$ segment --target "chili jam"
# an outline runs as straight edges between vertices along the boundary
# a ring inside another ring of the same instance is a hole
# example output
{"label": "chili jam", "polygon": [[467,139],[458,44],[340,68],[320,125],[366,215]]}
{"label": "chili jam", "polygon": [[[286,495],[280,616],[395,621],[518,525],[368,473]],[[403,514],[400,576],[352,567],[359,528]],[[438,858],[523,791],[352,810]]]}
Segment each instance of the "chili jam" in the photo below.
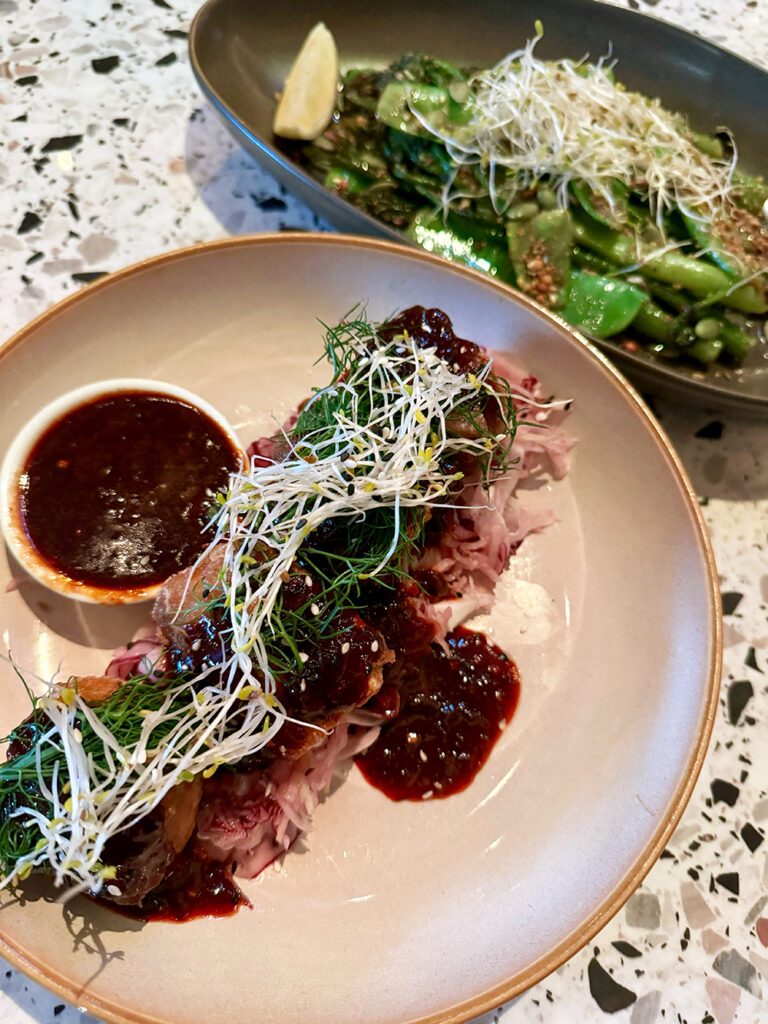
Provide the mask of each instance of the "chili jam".
{"label": "chili jam", "polygon": [[23,527],[40,557],[60,573],[83,584],[118,590],[155,585],[194,561],[208,543],[203,531],[215,492],[225,487],[230,472],[240,466],[241,455],[225,430],[194,405],[161,393],[127,391],[108,394],[68,411],[43,434],[29,454],[19,486],[19,507]]}
{"label": "chili jam", "polygon": [[178,857],[161,883],[144,898],[140,906],[119,905],[97,896],[95,900],[114,912],[134,920],[145,921],[162,921],[180,923],[204,917],[227,917],[235,913],[240,906],[250,906],[249,902],[232,878],[232,868],[208,857],[204,850],[194,848],[192,839],[189,847]]}
{"label": "chili jam", "polygon": [[378,739],[355,760],[366,780],[394,800],[415,800],[449,796],[466,788],[486,761],[504,726],[514,713],[519,695],[519,675],[514,662],[481,634],[459,627],[447,635],[448,652],[435,644],[420,658],[401,666],[399,687],[400,709],[396,717],[383,725]]}

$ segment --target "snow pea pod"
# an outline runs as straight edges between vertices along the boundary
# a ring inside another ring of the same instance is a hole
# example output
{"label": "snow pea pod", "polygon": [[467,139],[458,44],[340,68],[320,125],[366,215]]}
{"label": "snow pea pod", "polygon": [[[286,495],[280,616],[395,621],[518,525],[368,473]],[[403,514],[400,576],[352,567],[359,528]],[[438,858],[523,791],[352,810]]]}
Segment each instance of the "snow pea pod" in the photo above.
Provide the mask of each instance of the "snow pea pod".
{"label": "snow pea pod", "polygon": [[708,258],[734,281],[738,280],[744,276],[744,272],[735,258],[726,253],[712,232],[700,221],[694,219],[685,214],[681,213],[682,220],[689,235],[698,248],[705,250]]}
{"label": "snow pea pod", "polygon": [[570,272],[567,289],[567,300],[562,313],[564,320],[600,338],[610,337],[626,329],[634,320],[647,298],[642,289],[622,281],[575,269]]}
{"label": "snow pea pod", "polygon": [[768,184],[763,180],[735,170],[732,177],[732,186],[740,201],[739,205],[754,215],[759,216],[766,209],[765,205],[768,201]]}
{"label": "snow pea pod", "polygon": [[604,198],[596,196],[588,186],[581,180],[573,180],[570,187],[573,194],[581,207],[592,219],[609,228],[615,228],[621,220],[626,219],[627,211],[627,192],[623,182],[617,182],[614,186],[614,209],[612,209]]}
{"label": "snow pea pod", "polygon": [[386,85],[379,98],[377,106],[377,117],[385,124],[400,131],[416,135],[428,134],[416,114],[422,115],[429,123],[437,128],[466,124],[471,115],[471,93],[465,103],[458,103],[446,88],[421,83],[404,82],[391,82]]}
{"label": "snow pea pod", "polygon": [[506,228],[508,249],[519,287],[538,301],[553,308],[560,308],[565,305],[570,266],[572,235],[571,216],[565,209],[543,210],[532,217],[507,221]]}
{"label": "snow pea pod", "polygon": [[457,261],[490,274],[509,284],[515,284],[515,274],[505,245],[503,231],[485,222],[451,213],[445,218],[431,208],[418,211],[413,217],[405,233],[407,237],[425,249],[451,261]]}

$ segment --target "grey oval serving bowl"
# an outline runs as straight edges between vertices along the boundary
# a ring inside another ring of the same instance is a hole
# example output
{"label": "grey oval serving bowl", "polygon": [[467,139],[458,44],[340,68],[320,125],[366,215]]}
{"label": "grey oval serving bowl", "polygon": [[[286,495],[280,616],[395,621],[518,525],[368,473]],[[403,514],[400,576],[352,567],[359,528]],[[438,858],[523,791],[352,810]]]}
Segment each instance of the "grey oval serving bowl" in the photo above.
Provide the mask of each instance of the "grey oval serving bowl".
{"label": "grey oval serving bowl", "polygon": [[[308,30],[319,20],[325,20],[337,40],[343,67],[381,66],[407,50],[423,50],[467,65],[490,66],[533,34],[535,17],[543,22],[545,33],[538,52],[546,58],[612,55],[618,62],[618,76],[628,87],[661,99],[665,106],[685,113],[695,129],[708,133],[726,126],[738,141],[741,165],[754,174],[768,170],[762,129],[768,108],[768,75],[758,67],[682,29],[645,16],[591,0],[538,0],[534,7],[523,0],[486,0],[481,4],[456,0],[426,0],[419,4],[393,0],[385,5],[367,5],[345,0],[328,5],[312,0],[298,0],[290,5],[290,17],[283,6],[243,0],[208,0],[198,13],[191,28],[189,45],[193,70],[203,92],[232,134],[273,177],[340,231],[382,237],[409,244],[399,232],[358,209],[322,186],[293,161],[271,131],[276,96]],[[739,372],[698,372],[657,361],[643,352],[629,353],[613,340],[592,339],[640,389],[679,400],[768,420],[768,345],[758,345]]]}

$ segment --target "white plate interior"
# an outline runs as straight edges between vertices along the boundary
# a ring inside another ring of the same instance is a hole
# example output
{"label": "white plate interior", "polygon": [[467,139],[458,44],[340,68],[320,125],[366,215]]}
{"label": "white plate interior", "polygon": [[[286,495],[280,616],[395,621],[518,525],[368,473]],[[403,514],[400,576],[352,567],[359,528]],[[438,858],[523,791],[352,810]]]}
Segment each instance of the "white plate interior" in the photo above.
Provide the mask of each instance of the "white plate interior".
{"label": "white plate interior", "polygon": [[[335,322],[361,299],[377,320],[414,303],[445,309],[459,335],[511,353],[544,381],[548,391],[574,400],[569,426],[578,439],[571,475],[546,493],[561,518],[556,526],[525,541],[504,586],[523,606],[501,604],[494,617],[494,636],[518,662],[523,677],[520,708],[485,768],[467,792],[427,804],[393,803],[366,784],[354,769],[318,810],[315,829],[284,861],[245,888],[254,905],[231,918],[141,927],[80,900],[65,911],[49,899],[8,900],[0,911],[0,934],[23,965],[80,1004],[112,1019],[199,1024],[393,1022],[472,1016],[534,977],[553,952],[589,935],[595,916],[631,889],[679,802],[712,706],[716,656],[712,571],[699,519],[678,468],[645,412],[606,366],[567,331],[487,280],[386,243],[311,236],[231,241],[161,259],[102,284],[39,321],[2,355],[0,451],[32,413],[64,390],[101,378],[137,374],[186,386],[216,405],[246,444],[284,416],[327,372],[316,365],[322,334],[318,321]],[[20,665],[40,675],[102,670],[107,651],[130,635],[147,608],[91,608],[57,598],[30,580],[0,594],[3,645]],[[0,667],[0,729],[5,733],[29,711],[21,686],[7,664]],[[2,556],[3,585],[12,572]]]}

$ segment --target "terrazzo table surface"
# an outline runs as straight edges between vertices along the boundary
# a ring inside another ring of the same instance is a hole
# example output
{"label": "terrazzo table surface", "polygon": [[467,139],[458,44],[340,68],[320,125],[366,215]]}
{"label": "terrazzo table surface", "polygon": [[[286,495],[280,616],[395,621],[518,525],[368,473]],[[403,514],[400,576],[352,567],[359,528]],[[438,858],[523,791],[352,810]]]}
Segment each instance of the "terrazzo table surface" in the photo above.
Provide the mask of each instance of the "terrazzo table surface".
{"label": "terrazzo table surface", "polygon": [[[238,233],[323,227],[311,212],[289,196],[231,141],[200,97],[188,66],[186,39],[196,0],[0,0],[0,339],[5,339],[46,307],[96,277],[162,251]],[[703,504],[721,577],[725,623],[725,663],[720,702],[710,750],[690,805],[662,857],[636,894],[591,944],[549,978],[481,1021],[508,1024],[594,1024],[609,1015],[624,1023],[753,1024],[768,1021],[768,649],[768,426],[654,401],[654,408],[679,452]],[[626,0],[631,8],[678,24],[768,67],[768,0]],[[0,1024],[69,1024],[92,1021],[0,961]]]}

